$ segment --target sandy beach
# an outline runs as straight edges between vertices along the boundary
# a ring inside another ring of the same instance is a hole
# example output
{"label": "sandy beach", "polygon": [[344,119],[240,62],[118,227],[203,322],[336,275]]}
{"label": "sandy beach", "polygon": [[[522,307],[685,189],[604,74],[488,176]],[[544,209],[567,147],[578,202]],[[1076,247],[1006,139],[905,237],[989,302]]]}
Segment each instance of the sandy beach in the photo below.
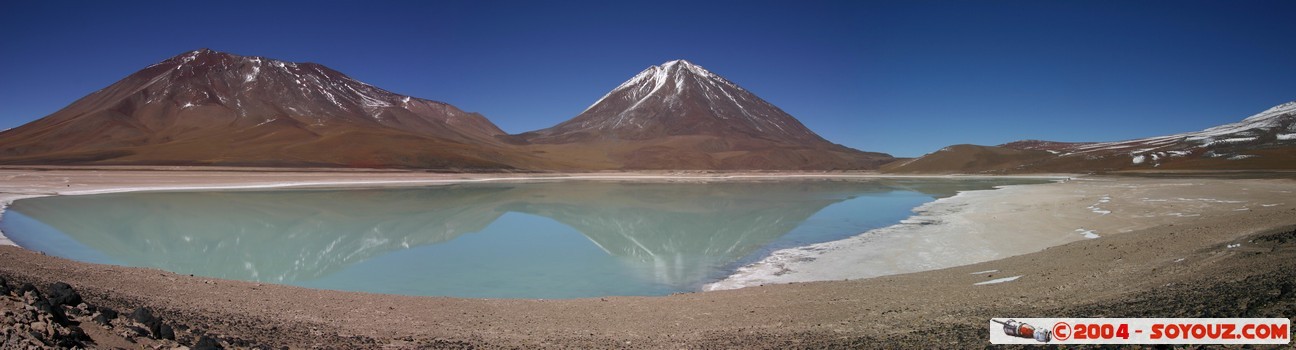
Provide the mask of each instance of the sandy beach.
{"label": "sandy beach", "polygon": [[[148,269],[89,264],[51,257],[12,246],[0,247],[0,274],[12,283],[29,282],[39,286],[66,281],[92,304],[128,311],[145,305],[166,320],[184,328],[176,338],[181,345],[195,342],[199,333],[235,347],[415,348],[419,347],[634,348],[725,347],[762,348],[887,347],[983,347],[987,342],[985,322],[992,317],[1289,317],[1296,314],[1296,224],[1296,181],[1285,179],[1082,177],[1063,182],[963,193],[922,206],[903,223],[839,241],[781,251],[714,285],[712,289],[745,288],[654,297],[615,297],[563,300],[456,299],[342,292],[195,277]],[[424,185],[457,181],[481,181],[518,176],[405,173],[254,172],[119,170],[0,170],[0,202],[34,196],[156,189],[316,186]],[[590,174],[574,176],[696,180],[717,176],[702,174]],[[880,259],[884,249],[906,249],[914,252],[905,258]],[[121,337],[111,330],[99,336],[108,344]]]}

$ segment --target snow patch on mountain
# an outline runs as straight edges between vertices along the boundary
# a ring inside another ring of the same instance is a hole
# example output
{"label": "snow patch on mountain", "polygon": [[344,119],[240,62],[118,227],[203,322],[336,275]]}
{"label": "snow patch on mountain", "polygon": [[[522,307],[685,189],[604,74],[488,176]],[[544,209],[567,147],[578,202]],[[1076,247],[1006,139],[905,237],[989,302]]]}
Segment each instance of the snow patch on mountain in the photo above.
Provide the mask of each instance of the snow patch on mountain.
{"label": "snow patch on mountain", "polygon": [[1257,137],[1241,137],[1237,138],[1229,138],[1209,141],[1201,145],[1201,147],[1210,147],[1214,146],[1227,144],[1242,143],[1254,141],[1258,139]]}
{"label": "snow patch on mountain", "polygon": [[[583,113],[603,102],[609,97],[619,92],[629,89],[633,89],[630,95],[630,99],[635,99],[640,102],[659,91],[673,80],[677,95],[684,87],[684,75],[680,73],[685,70],[689,73],[702,78],[703,81],[718,82],[726,87],[743,91],[747,91],[736,84],[709,71],[702,67],[682,59],[667,62],[661,65],[653,65],[637,74],[630,79],[622,83],[581,112]],[[710,87],[704,84],[703,88],[709,91]],[[649,85],[652,89],[646,89]]]}
{"label": "snow patch on mountain", "polygon": [[[313,126],[329,125],[336,121],[362,115],[376,119],[385,118],[384,111],[391,108],[399,108],[410,112],[427,122],[419,127],[433,128],[436,124],[449,125],[454,109],[442,104],[440,109],[412,111],[413,106],[425,107],[440,102],[421,100],[416,103],[408,96],[399,95],[357,80],[318,64],[291,62],[256,56],[243,56],[204,49],[186,52],[154,65],[166,65],[167,69],[162,72],[149,70],[148,82],[138,88],[148,103],[170,102],[183,109],[212,104],[228,107],[240,117],[255,116],[270,116],[286,113]],[[378,120],[383,124],[400,129],[408,129],[410,120],[403,118],[397,120]],[[485,119],[469,118],[456,123],[468,126],[476,125]],[[487,133],[495,133],[497,128],[485,121],[482,125]],[[223,84],[238,86],[231,91]]]}
{"label": "snow patch on mountain", "polygon": [[1248,117],[1239,122],[1212,127],[1201,131],[1123,141],[1079,144],[1057,148],[1058,157],[1081,156],[1092,159],[1105,157],[1104,153],[1117,152],[1129,154],[1134,165],[1150,164],[1158,167],[1161,162],[1174,157],[1183,157],[1199,154],[1205,157],[1212,157],[1232,159],[1246,159],[1240,155],[1218,152],[1215,148],[1243,146],[1269,141],[1265,135],[1275,135],[1276,141],[1285,141],[1296,140],[1296,119],[1296,100],[1278,105]]}
{"label": "snow patch on mountain", "polygon": [[558,126],[570,133],[572,129],[609,131],[614,129],[631,135],[650,127],[674,128],[684,123],[697,123],[703,125],[716,125],[706,119],[715,118],[737,127],[723,132],[774,135],[791,140],[822,140],[802,125],[793,124],[794,118],[732,82],[686,60],[673,60],[660,65],[651,66],[622,83],[580,113],[590,118],[578,118],[571,124]]}
{"label": "snow patch on mountain", "polygon": [[255,64],[251,66],[252,72],[245,75],[244,83],[245,83],[254,81],[260,72],[259,59],[254,61]]}

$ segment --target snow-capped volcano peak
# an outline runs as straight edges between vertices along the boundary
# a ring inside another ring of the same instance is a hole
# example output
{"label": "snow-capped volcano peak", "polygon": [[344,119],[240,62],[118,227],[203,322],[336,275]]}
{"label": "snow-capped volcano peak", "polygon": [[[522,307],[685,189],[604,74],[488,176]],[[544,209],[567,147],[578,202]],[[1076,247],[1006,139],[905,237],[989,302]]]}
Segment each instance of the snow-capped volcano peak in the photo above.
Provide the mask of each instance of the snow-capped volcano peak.
{"label": "snow-capped volcano peak", "polygon": [[[316,63],[297,63],[256,56],[242,56],[204,48],[185,52],[149,66],[110,86],[95,92],[49,117],[64,122],[100,115],[114,115],[109,120],[128,118],[131,135],[162,134],[173,139],[184,139],[198,130],[205,132],[258,133],[279,129],[291,129],[318,135],[333,133],[343,129],[390,130],[460,142],[483,140],[492,141],[504,132],[480,115],[465,112],[445,103],[400,95],[356,80],[342,73]],[[150,139],[138,143],[149,144],[158,141]]]}
{"label": "snow-capped volcano peak", "polygon": [[42,119],[7,132],[0,139],[0,160],[75,156],[74,162],[117,162],[147,164],[244,164],[405,167],[502,166],[515,156],[503,154],[498,137],[505,133],[480,114],[465,112],[449,104],[397,94],[356,80],[318,63],[297,63],[256,56],[242,56],[204,48],[183,52],[145,68]]}
{"label": "snow-capped volcano peak", "polygon": [[684,59],[675,59],[677,60],[672,60],[665,63],[661,66],[665,66],[684,65],[690,66],[694,65],[690,62]]}
{"label": "snow-capped volcano peak", "polygon": [[648,67],[603,96],[575,118],[552,128],[535,132],[534,134],[573,133],[628,139],[640,139],[668,135],[706,134],[711,135],[736,134],[795,142],[824,142],[821,138],[788,114],[728,80],[694,63],[680,59]]}
{"label": "snow-capped volcano peak", "polygon": [[[207,79],[186,79],[187,82],[220,82],[231,85],[228,92],[217,94],[225,98],[218,102],[227,106],[232,104],[245,110],[254,109],[249,106],[271,106],[290,117],[310,125],[325,125],[337,122],[367,122],[355,119],[360,115],[387,127],[433,133],[450,139],[491,137],[504,133],[480,115],[465,112],[443,102],[421,99],[394,93],[358,80],[323,65],[309,62],[298,63],[257,56],[241,56],[204,49],[189,53],[196,58],[191,62],[177,67],[177,72],[193,71],[202,73]],[[205,64],[201,67],[188,67],[201,62]],[[448,128],[456,131],[447,133]]]}
{"label": "snow-capped volcano peak", "polygon": [[[700,66],[683,59],[677,59],[658,65],[650,66],[612,90],[606,97],[620,90],[642,84],[651,85],[655,88],[666,84],[674,80],[683,79],[685,75],[691,75],[700,78],[712,80],[732,88],[743,90],[741,87],[711,72]],[[602,98],[594,104],[602,101]]]}
{"label": "snow-capped volcano peak", "polygon": [[674,70],[686,70],[691,73],[707,76],[714,75],[700,66],[694,64],[688,61],[682,59],[669,61],[659,66],[653,66],[663,70],[669,71]]}
{"label": "snow-capped volcano peak", "polygon": [[517,135],[521,140],[536,144],[587,144],[606,149],[610,159],[630,168],[657,169],[704,169],[711,168],[746,169],[768,168],[789,169],[829,168],[858,169],[874,168],[893,159],[890,155],[862,152],[831,143],[816,134],[791,115],[732,82],[694,63],[684,60],[674,60],[650,66],[617,86],[577,116],[553,127]]}
{"label": "snow-capped volcano peak", "polygon": [[[199,107],[218,107],[234,111],[241,118],[235,123],[255,125],[274,119],[294,119],[307,125],[320,126],[336,123],[369,123],[373,121],[388,127],[407,129],[416,126],[429,132],[442,131],[446,125],[469,125],[475,135],[492,137],[504,133],[485,120],[441,102],[414,98],[394,93],[354,79],[342,73],[316,63],[298,63],[257,56],[242,56],[204,48],[183,53],[136,73],[135,77],[146,80],[142,92],[149,103],[172,104],[183,110]],[[356,120],[356,116],[364,116],[371,121]]]}

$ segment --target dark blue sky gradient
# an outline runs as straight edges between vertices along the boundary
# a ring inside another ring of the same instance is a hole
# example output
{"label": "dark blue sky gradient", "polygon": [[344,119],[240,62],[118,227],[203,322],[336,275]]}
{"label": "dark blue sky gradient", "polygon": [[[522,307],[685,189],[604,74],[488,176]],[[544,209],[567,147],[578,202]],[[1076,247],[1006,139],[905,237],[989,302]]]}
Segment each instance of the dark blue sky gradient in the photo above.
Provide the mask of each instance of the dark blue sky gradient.
{"label": "dark blue sky gradient", "polygon": [[685,58],[733,81],[789,112],[829,140],[864,150],[914,157],[956,143],[996,144],[1029,138],[1069,141],[1109,141],[1189,131],[1238,120],[1296,96],[1296,1],[1094,1],[714,1],[590,2],[488,1],[318,1],[297,3],[225,1],[183,2],[161,1],[5,1],[0,4],[0,130],[41,118],[152,63],[202,46],[237,54],[322,63],[365,82],[402,94],[443,101],[486,116],[510,133],[547,127],[573,117],[612,88],[650,65]]}

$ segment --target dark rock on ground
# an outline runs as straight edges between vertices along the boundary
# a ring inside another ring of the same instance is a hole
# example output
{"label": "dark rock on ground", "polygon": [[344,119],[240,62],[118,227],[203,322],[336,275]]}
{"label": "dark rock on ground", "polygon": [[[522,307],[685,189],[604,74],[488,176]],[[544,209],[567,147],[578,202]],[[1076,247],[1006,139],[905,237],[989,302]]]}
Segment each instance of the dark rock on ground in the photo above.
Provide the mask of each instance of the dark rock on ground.
{"label": "dark rock on ground", "polygon": [[159,333],[157,334],[157,338],[162,339],[171,340],[175,340],[176,338],[173,328],[169,325],[165,324],[161,324],[159,328]]}
{"label": "dark rock on ground", "polygon": [[153,315],[151,309],[144,307],[139,307],[130,315],[130,319],[134,320],[148,327],[149,333],[152,337],[161,339],[161,330],[162,324],[161,319]]}
{"label": "dark rock on ground", "polygon": [[111,322],[112,318],[107,317],[107,315],[103,313],[101,313],[93,317],[93,321],[102,325],[109,325]]}
{"label": "dark rock on ground", "polygon": [[141,307],[136,309],[130,314],[129,318],[136,321],[146,325],[156,322],[160,321],[157,317],[152,314],[152,310],[147,307]]}
{"label": "dark rock on ground", "polygon": [[126,329],[133,333],[131,336],[136,337],[147,337],[149,333],[148,330],[140,327],[131,325],[125,327]]}
{"label": "dark rock on ground", "polygon": [[66,332],[60,332],[57,341],[57,346],[64,348],[76,348],[85,346],[84,342],[90,340],[90,337],[79,327],[74,325],[72,326],[68,326]]}
{"label": "dark rock on ground", "polygon": [[1266,242],[1270,242],[1278,244],[1285,244],[1289,242],[1296,242],[1296,230],[1289,230],[1289,231],[1259,236],[1254,239],[1257,241]]}
{"label": "dark rock on ground", "polygon": [[82,298],[69,284],[62,282],[57,282],[50,285],[48,296],[50,303],[55,306],[65,305],[70,306],[76,306],[82,302]]}
{"label": "dark rock on ground", "polygon": [[39,291],[35,286],[30,283],[25,283],[18,288],[17,294],[20,296],[24,294],[29,291],[35,292],[38,298],[43,298]]}
{"label": "dark rock on ground", "polygon": [[107,326],[111,325],[112,320],[116,319],[120,316],[117,311],[111,308],[107,307],[97,307],[91,306],[91,309],[97,311],[93,313],[92,321],[101,325]]}
{"label": "dark rock on ground", "polygon": [[[0,293],[0,350],[62,348],[67,349],[102,348],[140,348],[167,349],[181,347],[180,339],[186,344],[200,340],[201,335],[196,329],[183,324],[168,324],[149,307],[137,307],[127,316],[110,307],[98,306],[85,299],[69,284],[58,281],[43,281],[49,286],[44,293],[32,283],[25,283],[16,289],[11,287],[15,280],[10,276],[2,276],[0,280],[0,287],[6,288],[6,293]],[[207,349],[222,349],[220,341],[213,339],[207,342]],[[249,347],[252,343],[246,342],[241,346],[231,341],[230,346]]]}
{"label": "dark rock on ground", "polygon": [[61,325],[68,325],[70,322],[61,306],[55,306],[50,303],[48,299],[38,298],[31,305],[41,312],[50,315],[54,321]]}
{"label": "dark rock on ground", "polygon": [[[0,349],[82,348],[86,348],[85,341],[89,340],[89,336],[64,315],[64,305],[52,303],[29,283],[20,287],[22,294],[0,293],[0,304],[4,317],[0,318]],[[6,280],[4,284],[8,288]]]}
{"label": "dark rock on ground", "polygon": [[192,350],[222,350],[223,348],[216,340],[207,336],[201,336],[192,348]]}
{"label": "dark rock on ground", "polygon": [[100,313],[108,320],[116,319],[119,315],[116,310],[108,307],[101,307],[103,306],[97,308]]}

